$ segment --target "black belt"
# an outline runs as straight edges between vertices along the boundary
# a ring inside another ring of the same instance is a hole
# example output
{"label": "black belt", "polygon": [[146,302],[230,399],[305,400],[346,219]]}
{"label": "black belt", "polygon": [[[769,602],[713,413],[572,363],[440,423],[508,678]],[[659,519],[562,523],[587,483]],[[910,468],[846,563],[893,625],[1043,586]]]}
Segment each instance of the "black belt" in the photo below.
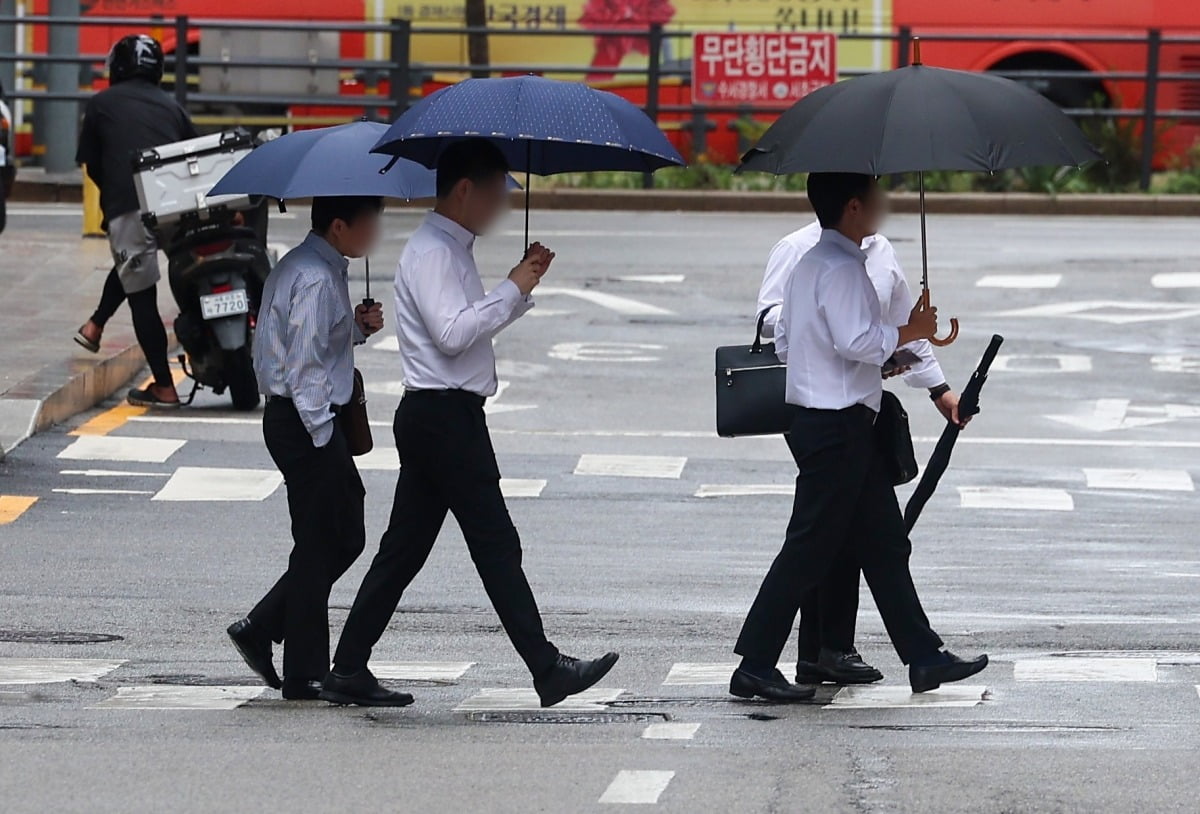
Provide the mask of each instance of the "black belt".
{"label": "black belt", "polygon": [[435,399],[464,401],[472,406],[482,407],[486,401],[486,397],[473,392],[460,389],[427,389],[423,390],[407,390],[402,398],[406,400],[411,398],[417,400]]}
{"label": "black belt", "polygon": [[[276,403],[285,404],[294,407],[294,401],[288,397],[277,395],[268,395],[266,399],[268,403]],[[330,404],[330,412],[335,415],[339,415],[343,411],[347,405]]]}

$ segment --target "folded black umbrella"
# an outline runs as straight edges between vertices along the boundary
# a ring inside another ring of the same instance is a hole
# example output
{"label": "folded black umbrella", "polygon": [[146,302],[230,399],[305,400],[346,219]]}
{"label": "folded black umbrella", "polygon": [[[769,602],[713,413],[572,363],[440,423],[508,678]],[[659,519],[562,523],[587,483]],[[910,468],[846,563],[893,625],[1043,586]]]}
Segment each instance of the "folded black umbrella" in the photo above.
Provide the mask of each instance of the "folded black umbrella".
{"label": "folded black umbrella", "polygon": [[[961,429],[957,424],[948,422],[913,494],[905,507],[904,518],[907,529],[910,533],[925,505],[935,490],[949,463],[951,455]],[[964,420],[979,413],[979,396],[991,365],[1003,341],[1003,336],[994,335],[970,381],[961,394],[959,402],[959,417]]]}
{"label": "folded black umbrella", "polygon": [[[838,82],[806,96],[781,115],[743,159],[740,169],[783,174],[806,172],[848,172],[876,175],[918,172],[922,250],[922,299],[929,305],[924,172],[936,170],[994,171],[1031,166],[1077,166],[1102,158],[1077,127],[1056,105],[1026,86],[992,74],[941,69],[920,65],[919,42],[914,41],[914,65]],[[957,336],[957,320],[951,320],[952,331],[947,339],[934,339],[934,344],[946,345]]]}

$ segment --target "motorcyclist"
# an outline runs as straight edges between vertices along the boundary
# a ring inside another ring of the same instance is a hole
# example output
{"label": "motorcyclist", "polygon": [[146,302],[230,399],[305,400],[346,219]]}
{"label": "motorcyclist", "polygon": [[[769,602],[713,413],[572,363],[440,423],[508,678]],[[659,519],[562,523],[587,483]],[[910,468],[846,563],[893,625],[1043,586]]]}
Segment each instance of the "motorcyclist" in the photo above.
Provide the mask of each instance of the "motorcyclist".
{"label": "motorcyclist", "polygon": [[160,275],[155,236],[143,225],[133,175],[133,160],[140,150],[195,137],[197,133],[187,113],[160,87],[165,61],[160,43],[146,35],[128,35],[114,44],[107,59],[110,87],[93,96],[86,105],[76,158],[99,188],[101,207],[114,263],[94,315],[75,333],[74,341],[93,353],[98,352],[104,325],[125,299],[129,302],[135,333],[155,379],[149,387],[131,390],[127,400],[134,405],[177,407],[180,403],[168,362],[166,333],[157,305],[157,285]]}

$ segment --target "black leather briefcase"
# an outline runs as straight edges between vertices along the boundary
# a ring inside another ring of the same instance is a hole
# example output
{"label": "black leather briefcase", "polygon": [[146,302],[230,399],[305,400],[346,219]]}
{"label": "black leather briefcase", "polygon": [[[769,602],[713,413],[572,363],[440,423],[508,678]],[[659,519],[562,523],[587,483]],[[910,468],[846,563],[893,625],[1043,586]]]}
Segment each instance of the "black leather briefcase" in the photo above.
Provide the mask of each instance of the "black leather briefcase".
{"label": "black leather briefcase", "polygon": [[786,432],[791,428],[795,408],[785,402],[786,380],[786,367],[776,355],[773,343],[763,343],[761,339],[762,327],[767,311],[763,310],[758,319],[754,343],[749,346],[725,346],[716,349],[716,421],[718,435],[725,437],[778,434]]}
{"label": "black leather briefcase", "polygon": [[893,485],[907,484],[919,473],[910,428],[908,415],[897,395],[884,389],[880,408],[875,424],[876,440],[883,454],[888,475]]}

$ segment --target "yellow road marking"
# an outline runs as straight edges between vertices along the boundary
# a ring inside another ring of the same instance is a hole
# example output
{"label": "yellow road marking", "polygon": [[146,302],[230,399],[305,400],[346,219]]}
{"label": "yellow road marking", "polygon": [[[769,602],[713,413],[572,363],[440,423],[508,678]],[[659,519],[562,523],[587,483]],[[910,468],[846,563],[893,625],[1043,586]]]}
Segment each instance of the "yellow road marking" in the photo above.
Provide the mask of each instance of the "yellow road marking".
{"label": "yellow road marking", "polygon": [[[150,408],[125,404],[120,404],[93,417],[68,434],[74,436],[101,436],[106,435],[123,425],[132,418],[145,414]],[[172,373],[175,384],[179,385],[186,377],[182,370],[176,368]],[[149,377],[139,386],[143,389],[153,383],[153,378]]]}
{"label": "yellow road marking", "polygon": [[38,497],[24,496],[0,495],[0,525],[10,524],[17,519],[37,501]]}

